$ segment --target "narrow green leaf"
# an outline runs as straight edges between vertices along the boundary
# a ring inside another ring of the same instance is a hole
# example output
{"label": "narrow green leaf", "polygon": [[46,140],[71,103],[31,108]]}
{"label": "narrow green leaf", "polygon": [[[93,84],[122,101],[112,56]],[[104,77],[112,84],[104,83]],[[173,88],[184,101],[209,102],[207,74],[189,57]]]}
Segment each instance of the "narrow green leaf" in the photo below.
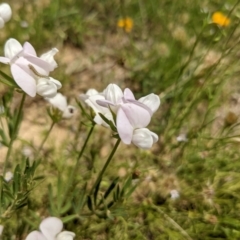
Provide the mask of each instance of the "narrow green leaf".
{"label": "narrow green leaf", "polygon": [[106,199],[111,192],[115,187],[118,182],[119,178],[120,177],[118,177],[114,179],[111,184],[107,190],[104,195],[104,199]]}
{"label": "narrow green leaf", "polygon": [[100,179],[100,180],[96,187],[95,186],[94,195],[94,204],[96,207],[97,203],[97,197],[99,189],[102,179]]}
{"label": "narrow green leaf", "polygon": [[90,196],[88,194],[87,199],[87,203],[89,210],[93,211],[93,209],[92,200]]}

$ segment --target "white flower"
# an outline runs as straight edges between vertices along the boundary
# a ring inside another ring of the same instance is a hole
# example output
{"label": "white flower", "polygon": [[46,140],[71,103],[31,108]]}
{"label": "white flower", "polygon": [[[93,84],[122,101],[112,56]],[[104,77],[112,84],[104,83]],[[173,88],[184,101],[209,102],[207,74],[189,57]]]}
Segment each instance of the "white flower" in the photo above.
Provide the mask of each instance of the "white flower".
{"label": "white flower", "polygon": [[9,171],[5,173],[4,179],[8,182],[11,180],[12,180],[13,176],[13,173]]}
{"label": "white flower", "polygon": [[3,4],[0,4],[0,28],[4,27],[5,23],[9,21],[11,19],[12,13],[11,6],[10,8],[9,4],[5,3],[1,3]]}
{"label": "white flower", "polygon": [[64,118],[71,118],[73,116],[75,109],[75,107],[67,104],[67,100],[65,96],[64,97],[61,93],[57,93],[54,97],[50,98],[46,98],[46,100],[50,102],[53,106],[54,107],[58,109],[63,113],[62,116]]}
{"label": "white flower", "polygon": [[178,142],[188,142],[188,138],[187,138],[186,134],[183,133],[179,135],[176,139]]}
{"label": "white flower", "polygon": [[149,130],[150,129],[144,128],[139,128],[141,129],[136,129],[133,131],[132,142],[133,144],[142,149],[149,149],[153,146],[152,145],[158,141],[158,136],[154,133]]}
{"label": "white flower", "polygon": [[41,222],[40,227],[40,231],[34,231],[29,234],[28,235],[26,239],[27,240],[73,240],[75,236],[75,233],[67,231],[65,231],[61,232],[62,228],[63,228],[63,224],[61,220],[55,217],[48,217]]}
{"label": "white flower", "polygon": [[[14,79],[18,86],[25,92],[30,96],[33,97],[36,95],[37,91],[41,93],[46,91],[46,87],[42,90],[37,89],[37,83],[39,78],[46,78],[45,84],[49,85],[48,88],[57,87],[57,89],[60,83],[57,83],[48,77],[50,71],[53,71],[56,66],[53,60],[53,55],[57,52],[55,51],[45,54],[49,57],[43,57],[44,59],[37,57],[36,52],[32,45],[26,41],[23,46],[15,39],[11,38],[5,44],[4,49],[4,53],[5,57],[0,57],[0,62],[6,64],[10,64],[11,72]],[[53,87],[53,83],[57,85]],[[43,60],[47,58],[49,60]],[[41,84],[40,88],[43,86]]]}
{"label": "white flower", "polygon": [[180,197],[180,195],[178,191],[174,189],[175,190],[172,190],[170,191],[171,199],[176,199]]}

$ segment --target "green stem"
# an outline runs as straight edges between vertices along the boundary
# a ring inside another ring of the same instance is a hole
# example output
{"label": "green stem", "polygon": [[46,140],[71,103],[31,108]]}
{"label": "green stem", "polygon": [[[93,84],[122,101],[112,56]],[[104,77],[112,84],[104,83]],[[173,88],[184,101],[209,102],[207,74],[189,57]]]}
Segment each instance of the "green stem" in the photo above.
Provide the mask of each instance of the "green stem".
{"label": "green stem", "polygon": [[101,181],[102,177],[106,170],[108,166],[112,159],[112,158],[116,151],[121,141],[121,140],[119,137],[113,149],[106,162],[104,166],[98,176],[90,192],[90,194],[91,196],[95,188],[99,183]]}
{"label": "green stem", "polygon": [[74,167],[72,170],[71,174],[70,175],[69,180],[67,184],[66,189],[67,189],[66,192],[65,196],[68,196],[69,193],[71,188],[70,186],[73,184],[73,181],[77,171],[79,162],[85,150],[89,140],[93,132],[94,128],[96,124],[93,122],[90,130],[87,137],[81,150],[78,155],[75,166]]}
{"label": "green stem", "polygon": [[42,149],[50,134],[56,122],[53,121],[50,127],[50,128],[47,133],[40,146],[36,154],[36,159],[38,157]]}
{"label": "green stem", "polygon": [[11,137],[5,161],[3,172],[3,176],[5,175],[7,167],[8,167],[9,160],[12,150],[12,148],[13,144],[17,137],[19,129],[21,116],[24,103],[26,96],[26,95],[27,94],[23,93],[21,101],[17,115],[16,122],[15,121],[14,131]]}

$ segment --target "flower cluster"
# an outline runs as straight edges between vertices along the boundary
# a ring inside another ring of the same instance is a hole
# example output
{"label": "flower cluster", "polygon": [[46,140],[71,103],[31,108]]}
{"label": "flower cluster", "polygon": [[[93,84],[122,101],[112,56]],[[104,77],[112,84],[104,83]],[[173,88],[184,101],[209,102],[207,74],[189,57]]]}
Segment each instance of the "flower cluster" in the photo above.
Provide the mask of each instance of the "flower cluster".
{"label": "flower cluster", "polygon": [[43,97],[55,107],[59,109],[62,113],[62,118],[69,118],[73,115],[74,107],[67,105],[66,97],[61,94],[56,92],[62,87],[62,84],[57,80],[49,76],[50,72],[54,70],[57,66],[54,56],[58,51],[58,49],[54,48],[39,57],[38,57],[34,48],[29,42],[25,42],[23,46],[15,39],[11,38],[5,43],[4,50],[4,57],[0,57],[0,62],[11,65],[10,68],[13,78],[18,86],[26,93],[31,97],[35,97],[37,94]]}
{"label": "flower cluster", "polygon": [[108,122],[107,124],[101,116],[102,115],[116,126],[117,131],[122,141],[126,144],[130,144],[132,143],[138,147],[144,149],[148,149],[152,147],[153,143],[158,142],[158,136],[147,128],[146,128],[150,122],[153,114],[159,108],[160,104],[160,100],[158,96],[153,93],[141,98],[136,100],[131,90],[127,88],[123,91],[115,84],[109,84],[103,92],[99,93],[95,90],[91,89],[85,95],[81,95],[81,99],[94,110],[95,114],[96,114],[94,120],[98,125],[108,126]]}
{"label": "flower cluster", "polygon": [[75,233],[67,231],[62,231],[63,225],[62,221],[59,219],[55,217],[48,217],[42,221],[39,228],[40,228],[40,231],[34,231],[29,234],[28,235],[26,239],[27,240],[73,240],[75,236]]}
{"label": "flower cluster", "polygon": [[44,97],[54,97],[56,94],[58,89],[62,86],[59,81],[49,77],[49,73],[55,69],[57,65],[53,57],[59,51],[55,48],[44,54],[38,57],[35,50],[31,44],[26,41],[23,46],[15,39],[11,38],[5,44],[4,49],[4,53],[5,57],[0,57],[0,62],[10,65],[11,72],[14,79],[18,86],[31,97],[35,97],[36,93]]}
{"label": "flower cluster", "polygon": [[7,22],[11,19],[12,13],[11,6],[10,8],[9,4],[5,3],[1,3],[3,4],[0,4],[0,28],[3,28],[6,22]]}

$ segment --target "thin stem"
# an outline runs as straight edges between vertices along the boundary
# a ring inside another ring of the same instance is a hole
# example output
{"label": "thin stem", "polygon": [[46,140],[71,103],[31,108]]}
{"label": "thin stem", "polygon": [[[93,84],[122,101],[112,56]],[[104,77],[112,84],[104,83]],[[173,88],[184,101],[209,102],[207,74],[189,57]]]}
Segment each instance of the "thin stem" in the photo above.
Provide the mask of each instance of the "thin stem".
{"label": "thin stem", "polygon": [[36,157],[37,158],[40,153],[42,149],[50,134],[56,122],[53,121],[50,127],[50,128],[47,133],[40,146],[37,152]]}
{"label": "thin stem", "polygon": [[7,166],[8,168],[9,158],[10,157],[12,150],[12,146],[17,137],[19,129],[19,127],[21,120],[20,122],[23,107],[26,96],[26,95],[27,94],[23,93],[21,101],[17,115],[16,122],[15,121],[14,131],[11,137],[5,161],[3,172],[3,177],[5,174]]}
{"label": "thin stem", "polygon": [[98,177],[95,182],[90,192],[90,196],[92,194],[95,188],[99,183],[101,181],[102,177],[105,172],[115,153],[121,141],[121,140],[119,137],[113,149],[106,162],[104,166],[98,176]]}
{"label": "thin stem", "polygon": [[69,180],[66,187],[66,192],[65,196],[67,196],[71,188],[70,187],[72,184],[77,171],[79,162],[85,150],[89,140],[93,132],[94,128],[96,124],[94,123],[92,123],[92,125],[87,137],[81,150],[78,155],[75,166],[74,167],[72,170],[71,174],[70,175]]}

